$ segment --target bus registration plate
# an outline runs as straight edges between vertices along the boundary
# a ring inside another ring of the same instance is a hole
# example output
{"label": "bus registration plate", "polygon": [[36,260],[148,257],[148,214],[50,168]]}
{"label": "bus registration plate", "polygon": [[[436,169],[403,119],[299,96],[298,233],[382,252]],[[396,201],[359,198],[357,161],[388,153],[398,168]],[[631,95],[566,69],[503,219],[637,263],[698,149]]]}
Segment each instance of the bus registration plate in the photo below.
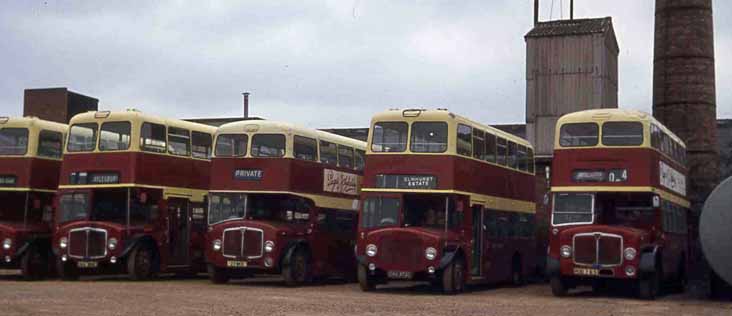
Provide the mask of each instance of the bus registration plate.
{"label": "bus registration plate", "polygon": [[393,279],[406,279],[404,280],[412,279],[413,275],[413,273],[412,272],[398,271],[388,271],[387,274],[388,278]]}
{"label": "bus registration plate", "polygon": [[244,268],[248,265],[246,261],[227,261],[227,267],[234,268]]}
{"label": "bus registration plate", "polygon": [[599,271],[598,269],[584,268],[574,268],[574,273],[575,275],[592,276],[597,276],[599,275]]}
{"label": "bus registration plate", "polygon": [[77,263],[77,267],[80,268],[97,268],[98,266],[98,262],[92,261],[78,261]]}

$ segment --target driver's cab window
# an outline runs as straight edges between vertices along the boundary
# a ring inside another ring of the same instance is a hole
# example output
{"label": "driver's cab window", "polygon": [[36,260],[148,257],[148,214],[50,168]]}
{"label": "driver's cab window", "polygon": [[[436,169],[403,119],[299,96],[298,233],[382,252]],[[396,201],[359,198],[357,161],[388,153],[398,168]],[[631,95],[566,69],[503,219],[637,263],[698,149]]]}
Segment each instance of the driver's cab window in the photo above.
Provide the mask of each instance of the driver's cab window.
{"label": "driver's cab window", "polygon": [[294,223],[305,223],[309,222],[311,216],[310,215],[311,207],[309,203],[301,199],[293,199],[284,201],[284,207],[285,211],[286,221]]}

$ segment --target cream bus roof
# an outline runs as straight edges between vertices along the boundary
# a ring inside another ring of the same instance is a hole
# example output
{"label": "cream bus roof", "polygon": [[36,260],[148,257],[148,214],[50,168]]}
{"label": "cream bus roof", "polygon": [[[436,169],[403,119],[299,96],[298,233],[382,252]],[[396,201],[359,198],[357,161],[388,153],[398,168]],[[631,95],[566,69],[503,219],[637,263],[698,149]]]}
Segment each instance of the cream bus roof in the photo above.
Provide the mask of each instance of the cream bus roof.
{"label": "cream bus roof", "polygon": [[0,128],[27,128],[32,131],[48,130],[56,132],[67,133],[68,125],[50,121],[40,119],[36,117],[0,117]]}
{"label": "cream bus roof", "polygon": [[557,121],[557,127],[567,123],[595,122],[598,123],[604,122],[633,121],[637,121],[645,124],[654,124],[671,137],[675,141],[680,143],[685,149],[686,145],[679,137],[658,121],[651,115],[642,111],[626,109],[595,109],[570,113],[563,116]]}
{"label": "cream bus roof", "polygon": [[365,142],[323,131],[302,127],[297,125],[285,122],[266,120],[244,120],[221,125],[218,129],[217,134],[259,133],[269,133],[296,134],[300,136],[308,137],[339,144],[346,145],[365,151],[366,146]]}
{"label": "cream bus roof", "polygon": [[70,124],[71,125],[90,122],[111,121],[129,121],[135,123],[139,123],[146,122],[165,125],[194,131],[205,132],[212,134],[216,133],[216,127],[176,119],[166,118],[151,115],[135,110],[129,110],[125,111],[90,111],[76,115],[71,119]]}
{"label": "cream bus roof", "polygon": [[[495,135],[527,147],[534,148],[528,141],[524,139],[496,128],[473,121],[465,117],[452,113],[445,109],[428,110],[424,109],[392,109],[375,114],[372,118],[372,126],[374,122],[397,121],[411,122],[424,121],[442,121],[447,122],[452,121],[469,125],[490,132]],[[419,113],[418,116],[414,114]]]}
{"label": "cream bus roof", "polygon": [[[68,127],[67,125],[50,121],[40,119],[36,117],[0,117],[0,128],[24,128],[28,130],[28,143],[26,149],[26,153],[22,156],[27,157],[38,157],[38,149],[39,135],[42,130],[45,130],[60,133],[63,135],[67,134]],[[44,157],[49,159],[53,159],[55,158]]]}

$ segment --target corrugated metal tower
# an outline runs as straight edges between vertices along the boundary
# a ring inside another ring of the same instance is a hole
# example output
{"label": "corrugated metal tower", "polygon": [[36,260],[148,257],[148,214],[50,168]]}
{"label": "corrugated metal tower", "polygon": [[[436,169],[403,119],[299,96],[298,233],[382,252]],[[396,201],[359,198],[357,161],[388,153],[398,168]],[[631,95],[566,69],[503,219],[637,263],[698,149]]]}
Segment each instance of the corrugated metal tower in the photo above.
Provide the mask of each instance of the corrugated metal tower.
{"label": "corrugated metal tower", "polygon": [[716,121],[715,71],[712,4],[712,0],[656,0],[653,96],[653,115],[661,122],[682,138],[687,144],[689,164],[689,182],[688,193],[694,211],[699,212],[706,198],[718,182],[720,173]]}
{"label": "corrugated metal tower", "polygon": [[528,140],[534,145],[537,156],[548,158],[552,156],[555,125],[558,118],[565,114],[582,110],[601,108],[617,108],[618,76],[618,57],[619,49],[610,17],[605,18],[560,20],[541,22],[535,19],[535,26],[525,37],[527,51],[526,72],[527,81],[526,96],[526,119]]}

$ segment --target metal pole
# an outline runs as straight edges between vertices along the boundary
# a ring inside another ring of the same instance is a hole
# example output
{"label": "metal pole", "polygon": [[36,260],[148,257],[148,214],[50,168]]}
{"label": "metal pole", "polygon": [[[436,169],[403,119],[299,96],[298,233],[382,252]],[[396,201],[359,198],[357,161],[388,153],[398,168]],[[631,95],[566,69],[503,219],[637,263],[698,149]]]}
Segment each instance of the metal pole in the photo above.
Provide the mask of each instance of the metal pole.
{"label": "metal pole", "polygon": [[539,19],[539,0],[535,0],[534,3],[534,26],[538,25]]}
{"label": "metal pole", "polygon": [[130,214],[131,208],[130,210],[131,194],[131,188],[127,188],[127,192],[126,209],[127,217],[126,215],[127,228],[126,226],[127,235],[129,235],[130,223]]}
{"label": "metal pole", "polygon": [[29,199],[30,191],[29,191],[27,192],[26,193],[25,203],[24,214],[24,224],[23,222],[24,229],[26,228],[27,224],[27,220],[29,203]]}
{"label": "metal pole", "polygon": [[449,219],[449,196],[446,197],[445,212],[445,233],[449,232],[448,231]]}
{"label": "metal pole", "polygon": [[573,20],[574,2],[574,0],[570,0],[570,20]]}

